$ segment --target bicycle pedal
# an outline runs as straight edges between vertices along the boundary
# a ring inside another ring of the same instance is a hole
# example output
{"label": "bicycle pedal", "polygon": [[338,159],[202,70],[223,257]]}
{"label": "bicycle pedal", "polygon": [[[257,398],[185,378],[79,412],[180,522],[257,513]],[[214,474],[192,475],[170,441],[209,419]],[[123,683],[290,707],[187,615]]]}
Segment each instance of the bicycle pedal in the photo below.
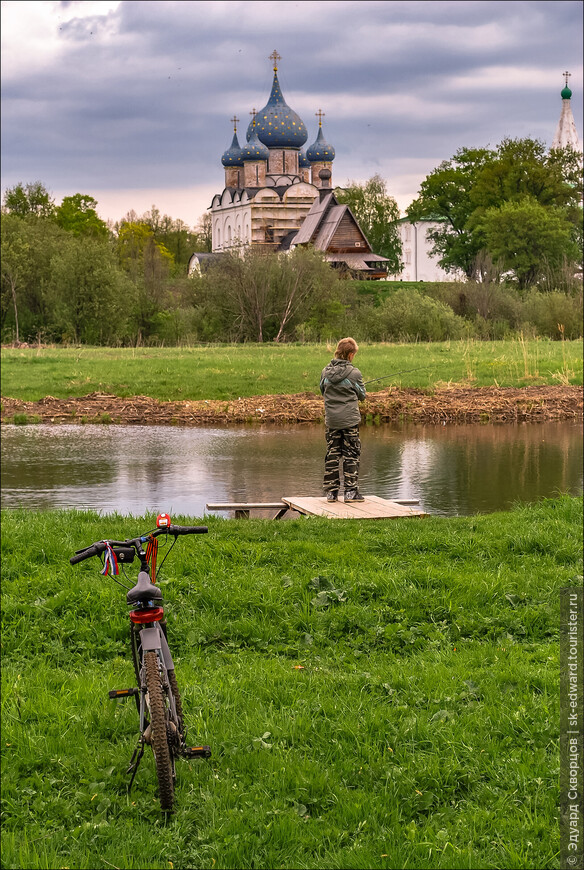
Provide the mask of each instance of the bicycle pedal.
{"label": "bicycle pedal", "polygon": [[130,697],[135,696],[139,694],[139,689],[135,688],[128,688],[130,689],[114,690],[110,690],[108,693],[110,699],[121,699]]}
{"label": "bicycle pedal", "polygon": [[190,747],[185,747],[182,753],[185,758],[193,758],[198,757],[207,758],[211,757],[211,748],[208,746],[194,746]]}

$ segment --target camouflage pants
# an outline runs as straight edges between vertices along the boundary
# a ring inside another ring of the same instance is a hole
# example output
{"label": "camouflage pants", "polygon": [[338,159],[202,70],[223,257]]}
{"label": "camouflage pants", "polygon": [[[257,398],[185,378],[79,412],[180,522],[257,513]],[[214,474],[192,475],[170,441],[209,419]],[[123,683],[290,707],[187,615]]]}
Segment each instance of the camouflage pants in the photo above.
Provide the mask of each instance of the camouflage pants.
{"label": "camouflage pants", "polygon": [[325,493],[332,491],[338,491],[340,486],[340,466],[343,465],[344,491],[357,488],[361,447],[358,425],[347,429],[326,429],[325,434],[327,445],[327,450],[325,458],[324,489]]}

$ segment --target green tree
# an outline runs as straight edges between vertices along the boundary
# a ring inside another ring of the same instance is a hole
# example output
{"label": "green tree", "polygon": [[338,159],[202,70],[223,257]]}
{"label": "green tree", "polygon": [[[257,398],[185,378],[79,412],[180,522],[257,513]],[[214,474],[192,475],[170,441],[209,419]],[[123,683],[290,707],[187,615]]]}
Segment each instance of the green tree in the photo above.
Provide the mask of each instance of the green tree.
{"label": "green tree", "polygon": [[[18,305],[19,338],[25,341],[35,340],[39,334],[46,334],[50,329],[51,316],[54,305],[51,290],[51,259],[73,238],[53,221],[28,217],[24,219],[9,214],[2,217],[3,249],[8,239],[17,237],[23,259],[18,265],[20,276],[20,286],[17,291]],[[2,319],[3,331],[14,330],[15,326],[10,311],[3,302]],[[8,291],[7,280],[3,277],[2,292],[5,301]]]}
{"label": "green tree", "polygon": [[172,255],[163,244],[155,240],[153,231],[149,225],[139,221],[127,223],[122,223],[118,231],[117,244],[118,255],[120,264],[135,282],[146,276],[151,280],[169,275],[174,260]]}
{"label": "green tree", "polygon": [[493,258],[504,269],[512,272],[521,290],[536,283],[547,273],[559,271],[566,262],[576,262],[579,252],[572,235],[572,227],[564,211],[559,208],[547,208],[531,196],[525,196],[521,199],[506,201],[501,206],[488,209],[477,226],[484,238],[486,246]]}
{"label": "green tree", "polygon": [[421,184],[419,196],[407,209],[407,216],[413,222],[425,218],[440,218],[440,226],[428,232],[428,237],[433,243],[433,253],[439,256],[439,264],[447,272],[461,270],[469,278],[475,278],[477,256],[480,250],[480,243],[466,226],[474,209],[471,194],[483,167],[494,159],[494,152],[487,149],[476,149],[460,148],[451,160],[442,162]]}
{"label": "green tree", "polygon": [[117,251],[119,263],[136,287],[134,318],[136,326],[136,341],[153,336],[155,318],[166,307],[167,283],[173,269],[174,258],[162,243],[156,241],[151,227],[145,223],[138,221],[120,224],[117,240]]}
{"label": "green tree", "polygon": [[75,195],[63,198],[61,205],[56,208],[55,215],[57,224],[67,231],[79,236],[90,236],[98,238],[108,238],[109,234],[108,228],[104,221],[100,219],[96,211],[97,201],[89,195],[77,193]]}
{"label": "green tree", "polygon": [[108,242],[102,239],[77,237],[71,235],[64,246],[51,258],[51,274],[50,289],[53,302],[51,316],[51,332],[61,340],[101,345],[114,345],[128,337],[127,325],[134,308],[135,286],[119,268],[115,256]]}
{"label": "green tree", "polygon": [[3,205],[8,213],[21,217],[33,216],[43,218],[53,217],[55,210],[54,202],[44,185],[39,181],[24,184],[20,182],[15,187],[7,189],[4,196]]}
{"label": "green tree", "polygon": [[162,215],[154,204],[150,211],[144,213],[141,217],[136,219],[135,222],[146,224],[152,231],[155,241],[161,244],[173,256],[174,274],[178,276],[186,274],[186,268],[191,255],[195,250],[201,250],[197,233],[192,231],[188,225],[180,219],[174,219],[167,214]]}
{"label": "green tree", "polygon": [[574,190],[568,180],[572,175],[569,156],[558,150],[551,159],[543,142],[529,138],[521,139],[506,138],[498,145],[492,160],[483,166],[470,193],[470,200],[474,210],[484,211],[492,207],[500,206],[504,202],[517,200],[529,196],[544,206],[564,206],[569,204],[574,196]]}
{"label": "green tree", "polygon": [[[579,203],[582,189],[581,174],[575,153],[569,148],[547,152],[544,144],[535,139],[503,139],[495,150],[461,148],[450,161],[445,161],[423,181],[418,197],[407,210],[410,220],[433,217],[442,219],[440,227],[428,233],[441,266],[447,271],[461,270],[470,278],[484,278],[480,272],[481,252],[488,253],[493,261],[497,261],[497,252],[489,248],[484,217],[492,209],[501,208],[504,203],[521,201],[527,198],[548,209],[562,209],[571,228],[571,238],[577,239],[580,215]],[[539,251],[549,261],[555,258],[553,247],[549,252]]]}
{"label": "green tree", "polygon": [[348,205],[366,237],[374,253],[389,258],[388,269],[390,274],[397,274],[404,267],[401,259],[402,249],[397,222],[400,216],[399,208],[394,198],[388,194],[385,180],[376,174],[364,184],[359,184],[353,181],[349,182],[345,188],[335,188],[335,196],[339,203]]}
{"label": "green tree", "polygon": [[14,337],[17,345],[20,341],[20,335],[18,309],[21,294],[25,287],[27,279],[27,267],[29,256],[29,244],[26,238],[26,226],[21,220],[13,215],[5,215],[1,222],[1,255],[0,260],[2,291],[2,320],[4,324],[5,314],[11,303],[14,316]]}
{"label": "green tree", "polygon": [[207,212],[201,216],[195,228],[197,241],[196,251],[202,253],[212,251],[212,218],[210,213]]}

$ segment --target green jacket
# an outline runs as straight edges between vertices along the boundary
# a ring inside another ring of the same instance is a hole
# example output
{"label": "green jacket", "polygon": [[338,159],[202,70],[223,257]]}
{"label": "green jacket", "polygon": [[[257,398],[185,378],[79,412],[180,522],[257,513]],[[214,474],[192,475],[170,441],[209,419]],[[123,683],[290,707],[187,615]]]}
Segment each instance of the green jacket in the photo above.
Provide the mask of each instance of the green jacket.
{"label": "green jacket", "polygon": [[336,429],[344,429],[359,425],[361,421],[359,402],[367,396],[361,372],[353,364],[346,360],[334,358],[322,371],[320,383],[320,391],[324,397],[325,407],[325,424],[327,428]]}

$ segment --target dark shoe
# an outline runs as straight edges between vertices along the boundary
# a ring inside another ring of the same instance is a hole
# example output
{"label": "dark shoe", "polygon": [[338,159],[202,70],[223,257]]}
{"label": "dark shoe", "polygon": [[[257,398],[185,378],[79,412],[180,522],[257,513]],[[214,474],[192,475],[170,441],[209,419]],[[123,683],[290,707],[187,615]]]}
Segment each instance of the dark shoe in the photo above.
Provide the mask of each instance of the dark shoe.
{"label": "dark shoe", "polygon": [[330,491],[326,493],[326,501],[330,503],[337,502],[338,500],[338,493],[335,491]]}
{"label": "dark shoe", "polygon": [[345,491],[344,496],[344,502],[364,502],[365,500],[364,496],[356,489]]}

